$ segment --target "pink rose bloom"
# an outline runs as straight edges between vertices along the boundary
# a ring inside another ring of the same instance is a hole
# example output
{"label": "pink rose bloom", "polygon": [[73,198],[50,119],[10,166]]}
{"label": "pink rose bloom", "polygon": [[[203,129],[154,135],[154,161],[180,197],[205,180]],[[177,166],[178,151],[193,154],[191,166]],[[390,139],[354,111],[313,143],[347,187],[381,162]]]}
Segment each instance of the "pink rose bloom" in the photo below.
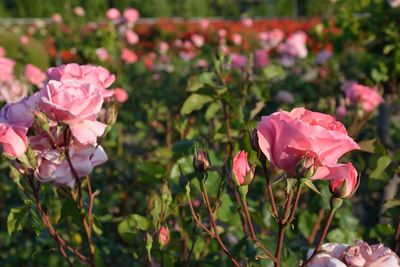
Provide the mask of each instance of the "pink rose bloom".
{"label": "pink rose bloom", "polygon": [[20,43],[23,45],[27,45],[29,42],[29,37],[25,35],[24,35],[20,37]]}
{"label": "pink rose bloom", "polygon": [[204,44],[205,40],[204,36],[203,36],[199,34],[195,34],[191,36],[191,39],[193,43],[196,47],[202,47]]}
{"label": "pink rose bloom", "polygon": [[209,64],[208,64],[207,60],[203,59],[199,59],[197,62],[197,67],[202,68],[208,68]]}
{"label": "pink rose bloom", "polygon": [[253,20],[250,18],[243,18],[241,21],[243,25],[247,27],[251,27],[253,24]]}
{"label": "pink rose bloom", "polygon": [[85,12],[84,8],[80,6],[76,7],[74,9],[75,16],[76,15],[80,17],[84,17],[86,13]]}
{"label": "pink rose bloom", "polygon": [[108,53],[107,49],[103,48],[97,48],[95,51],[96,55],[100,61],[105,61],[109,59],[110,57],[109,53]]}
{"label": "pink rose bloom", "polygon": [[57,67],[49,68],[46,73],[49,79],[62,82],[70,80],[75,83],[84,84],[90,83],[94,85],[101,90],[102,96],[106,99],[112,96],[113,92],[109,90],[105,90],[115,81],[115,75],[111,74],[108,70],[104,68],[99,66],[85,65],[81,65],[74,63],[63,65]]}
{"label": "pink rose bloom", "polygon": [[0,57],[0,81],[11,81],[13,78],[13,70],[15,65],[15,61],[11,59],[4,57]]}
{"label": "pink rose bloom", "polygon": [[274,30],[267,32],[262,32],[258,34],[258,38],[260,41],[262,46],[263,46],[268,49],[274,48],[275,47],[282,41],[284,37],[284,32],[279,29],[274,29]]}
{"label": "pink rose bloom", "polygon": [[341,104],[341,105],[338,106],[336,112],[337,117],[340,119],[346,117],[347,113],[347,110],[345,106]]}
{"label": "pink rose bloom", "polygon": [[[338,259],[342,258],[346,251],[348,247],[348,246],[343,244],[327,243],[328,244],[323,244],[321,247],[321,252],[314,256],[312,260],[307,264],[307,267],[348,267],[340,260]],[[308,251],[307,255],[307,259],[310,258],[314,251],[314,249],[312,249]]]}
{"label": "pink rose bloom", "polygon": [[221,39],[222,38],[226,37],[227,33],[228,32],[224,29],[219,29],[218,31],[218,35]]}
{"label": "pink rose bloom", "polygon": [[255,67],[258,68],[262,68],[268,65],[269,63],[268,51],[263,49],[259,49],[255,51],[254,58]]}
{"label": "pink rose bloom", "polygon": [[39,106],[51,120],[68,124],[72,134],[81,144],[94,144],[99,136],[100,136],[105,132],[106,125],[97,121],[96,122],[97,114],[100,112],[103,102],[102,88],[95,83],[81,83],[74,80],[68,80],[62,81],[50,80],[40,92],[41,98],[39,102]]}
{"label": "pink rose bloom", "polygon": [[234,44],[238,46],[241,45],[242,41],[242,35],[238,34],[239,33],[234,33],[233,35],[232,33],[231,39],[233,43]]}
{"label": "pink rose bloom", "polygon": [[4,119],[8,122],[13,125],[17,125],[22,127],[29,128],[34,124],[34,117],[33,113],[36,108],[39,97],[39,92],[36,93],[17,102],[8,104],[1,109],[0,113],[0,117]]}
{"label": "pink rose bloom", "polygon": [[358,188],[359,182],[359,177],[357,171],[351,163],[347,163],[346,166],[340,166],[339,168],[335,168],[337,171],[336,175],[333,177],[333,173],[330,171],[330,176],[335,179],[330,180],[330,190],[335,197],[342,198],[348,198],[352,196]]}
{"label": "pink rose bloom", "polygon": [[[75,178],[68,162],[66,158],[61,156],[59,151],[52,148],[47,138],[42,136],[35,136],[30,139],[31,145],[37,157],[37,161],[38,165],[36,171],[35,170],[37,177],[40,182],[49,182],[57,186],[64,186],[73,187],[75,183]],[[93,145],[84,145],[77,143],[71,143],[69,150],[69,155],[73,167],[76,172],[78,177],[81,178],[88,175],[92,172],[93,168],[102,164],[107,161],[107,155],[101,146]]]}
{"label": "pink rose bloom", "polygon": [[239,54],[235,53],[231,53],[230,57],[231,61],[231,66],[234,68],[244,68],[247,64],[248,61],[246,56],[244,55]]}
{"label": "pink rose bloom", "polygon": [[118,9],[114,8],[110,8],[108,11],[107,9],[106,16],[109,20],[113,20],[114,21],[119,19],[121,15],[120,11]]}
{"label": "pink rose bloom", "polygon": [[278,47],[278,51],[283,54],[296,58],[304,58],[306,57],[308,53],[306,45],[307,36],[305,32],[300,31],[293,34],[287,39],[285,43],[279,45]]}
{"label": "pink rose bloom", "polygon": [[10,80],[12,81],[7,81],[3,83],[0,83],[0,100],[4,101],[8,103],[14,103],[20,100],[25,97],[28,93],[28,89],[26,85],[17,80]]}
{"label": "pink rose bloom", "polygon": [[207,19],[203,18],[199,20],[199,24],[201,29],[204,30],[208,28],[210,24],[210,21]]}
{"label": "pink rose bloom", "polygon": [[125,38],[128,44],[133,45],[138,43],[139,41],[139,36],[133,31],[129,29],[128,28],[125,32]]}
{"label": "pink rose bloom", "polygon": [[4,48],[0,46],[0,58],[4,57],[5,55],[5,49]]}
{"label": "pink rose bloom", "polygon": [[395,8],[399,6],[400,6],[400,0],[389,0],[387,1],[389,5],[393,8]]}
{"label": "pink rose bloom", "polygon": [[53,21],[53,22],[58,24],[62,22],[62,16],[58,13],[54,13],[51,18]]}
{"label": "pink rose bloom", "polygon": [[27,131],[27,128],[20,126],[11,124],[4,119],[5,118],[0,118],[0,145],[2,149],[3,153],[11,157],[17,157],[22,156],[26,152],[28,145],[28,139],[26,135]]}
{"label": "pink rose bloom", "polygon": [[347,168],[345,164],[338,164],[338,159],[343,155],[348,152],[359,148],[356,142],[349,136],[343,124],[337,121],[331,116],[326,114],[310,111],[304,108],[295,108],[290,112],[282,111],[276,112],[268,116],[263,116],[257,128],[260,149],[273,166],[277,167],[292,175],[297,175],[297,170],[299,162],[304,160],[304,167],[308,169],[317,169],[312,179],[335,179],[338,172],[338,168]]}
{"label": "pink rose bloom", "polygon": [[162,42],[159,43],[158,49],[160,54],[166,54],[168,52],[169,48],[169,46],[167,42],[162,41]]}
{"label": "pink rose bloom", "polygon": [[115,90],[114,88],[114,97],[116,101],[120,103],[124,103],[128,99],[128,95],[126,91],[124,89],[120,88],[116,88]]}
{"label": "pink rose bloom", "polygon": [[136,53],[133,51],[127,48],[123,48],[121,52],[121,59],[127,64],[132,64],[138,61],[138,57]]}
{"label": "pink rose bloom", "polygon": [[355,105],[359,104],[364,111],[367,112],[371,112],[375,110],[379,104],[383,103],[384,101],[382,97],[377,89],[365,86],[355,83],[349,83],[345,90],[346,96],[350,101],[353,105]]}
{"label": "pink rose bloom", "polygon": [[25,67],[24,74],[26,80],[32,84],[38,86],[36,87],[41,87],[46,79],[46,77],[45,73],[35,66],[31,64],[27,64]]}
{"label": "pink rose bloom", "polygon": [[247,152],[243,151],[239,151],[237,155],[233,158],[233,176],[235,183],[237,186],[246,185],[250,184],[254,176],[254,171],[249,165],[247,157]]}
{"label": "pink rose bloom", "polygon": [[133,23],[135,23],[139,18],[139,14],[138,10],[129,7],[124,10],[123,16],[126,22]]}

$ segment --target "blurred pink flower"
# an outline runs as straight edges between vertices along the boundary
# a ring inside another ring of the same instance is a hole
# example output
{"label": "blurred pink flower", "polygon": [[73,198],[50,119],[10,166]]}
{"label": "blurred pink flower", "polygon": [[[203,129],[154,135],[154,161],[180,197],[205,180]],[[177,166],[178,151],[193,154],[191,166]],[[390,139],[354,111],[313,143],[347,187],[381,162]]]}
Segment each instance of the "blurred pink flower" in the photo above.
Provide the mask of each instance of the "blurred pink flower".
{"label": "blurred pink flower", "polygon": [[139,42],[139,38],[138,34],[131,30],[132,29],[127,29],[125,32],[125,38],[128,44],[133,45],[138,43]]}
{"label": "blurred pink flower", "polygon": [[345,118],[347,114],[347,110],[345,106],[345,105],[342,104],[338,106],[336,112],[337,117],[340,119],[344,118],[344,116]]}
{"label": "blurred pink flower", "polygon": [[331,58],[333,53],[330,51],[326,49],[325,49],[321,51],[317,54],[316,59],[316,63],[319,64],[324,64],[327,60]]}
{"label": "blurred pink flower", "polygon": [[280,44],[278,47],[278,51],[283,54],[296,58],[304,58],[307,56],[308,52],[306,45],[307,36],[305,32],[299,31],[289,36],[285,43]]}
{"label": "blurred pink flower", "polygon": [[80,6],[78,6],[74,8],[74,14],[80,17],[84,17],[86,13],[85,12],[84,8]]}
{"label": "blurred pink flower", "polygon": [[121,52],[121,59],[127,64],[132,64],[138,61],[138,57],[136,53],[133,51],[127,48],[123,48]]}
{"label": "blurred pink flower", "polygon": [[62,16],[58,13],[54,13],[51,18],[55,24],[56,22],[57,24],[62,22]]}
{"label": "blurred pink flower", "polygon": [[196,47],[202,47],[204,44],[205,40],[204,36],[203,36],[199,34],[195,34],[191,36],[191,39],[193,43]]}
{"label": "blurred pink flower", "polygon": [[114,97],[117,102],[122,103],[123,103],[128,100],[128,95],[126,91],[122,88],[115,88],[114,91]]}
{"label": "blurred pink flower", "polygon": [[243,18],[241,21],[242,24],[247,27],[251,27],[253,25],[253,21],[252,19],[247,17],[248,18]]}
{"label": "blurred pink flower", "polygon": [[231,62],[231,66],[234,68],[244,68],[247,64],[248,61],[246,56],[236,53],[231,53],[230,56]]}
{"label": "blurred pink flower", "polygon": [[29,37],[25,35],[22,35],[20,38],[20,43],[23,45],[27,45],[29,42]]}
{"label": "blurred pink flower", "polygon": [[238,34],[239,33],[235,33],[231,35],[231,39],[234,44],[238,46],[241,45],[242,41],[242,35]]}
{"label": "blurred pink flower", "polygon": [[5,56],[5,49],[4,48],[0,46],[0,58]]}
{"label": "blurred pink flower", "polygon": [[387,0],[388,4],[393,8],[395,8],[399,6],[400,6],[400,0]]}
{"label": "blurred pink flower", "polygon": [[189,61],[193,59],[196,55],[193,51],[181,51],[180,50],[179,55],[184,61]]}
{"label": "blurred pink flower", "polygon": [[262,68],[268,65],[269,63],[268,51],[263,49],[259,49],[255,51],[254,55],[254,59],[255,67],[258,68]]}
{"label": "blurred pink flower", "polygon": [[133,23],[134,23],[138,20],[140,15],[139,14],[138,10],[129,7],[125,9],[123,13],[123,16],[126,22]]}
{"label": "blurred pink flower", "polygon": [[284,32],[279,29],[275,29],[268,32],[262,32],[258,34],[258,38],[260,41],[262,46],[266,48],[266,49],[270,49],[274,48],[280,43],[281,43],[284,37]]}
{"label": "blurred pink flower", "polygon": [[15,61],[11,59],[4,57],[0,57],[0,81],[11,81],[13,78],[13,70],[15,65]]}
{"label": "blurred pink flower", "polygon": [[120,11],[118,9],[114,8],[110,8],[108,11],[107,9],[106,16],[109,20],[113,20],[114,21],[119,19],[121,15]]}
{"label": "blurred pink flower", "polygon": [[219,29],[218,31],[218,35],[221,39],[222,38],[226,37],[227,33],[228,32],[224,29]]}
{"label": "blurred pink flower", "polygon": [[371,112],[375,110],[379,104],[383,103],[384,101],[377,88],[373,88],[365,86],[355,83],[348,83],[345,87],[346,96],[354,106],[355,105],[359,104],[362,109],[366,112]]}
{"label": "blurred pink flower", "polygon": [[25,67],[24,74],[26,80],[32,84],[38,87],[41,87],[46,79],[46,76],[44,72],[42,71],[37,67],[31,64],[27,64]]}
{"label": "blurred pink flower", "polygon": [[158,49],[160,54],[166,54],[168,52],[169,48],[169,46],[167,42],[162,41],[162,42],[159,43]]}
{"label": "blurred pink flower", "polygon": [[5,103],[14,103],[20,100],[25,97],[28,93],[28,89],[26,85],[22,83],[18,80],[9,80],[11,81],[6,81],[2,83],[0,83],[0,100],[5,101],[7,102]]}
{"label": "blurred pink flower", "polygon": [[204,30],[208,28],[210,24],[210,21],[208,19],[204,18],[203,18],[199,20],[199,24],[201,29]]}
{"label": "blurred pink flower", "polygon": [[107,49],[102,47],[103,48],[97,48],[95,51],[96,55],[100,61],[105,61],[109,59],[110,57],[109,53],[108,53]]}
{"label": "blurred pink flower", "polygon": [[197,67],[204,68],[208,68],[209,64],[208,64],[207,60],[203,59],[199,59],[197,62]]}

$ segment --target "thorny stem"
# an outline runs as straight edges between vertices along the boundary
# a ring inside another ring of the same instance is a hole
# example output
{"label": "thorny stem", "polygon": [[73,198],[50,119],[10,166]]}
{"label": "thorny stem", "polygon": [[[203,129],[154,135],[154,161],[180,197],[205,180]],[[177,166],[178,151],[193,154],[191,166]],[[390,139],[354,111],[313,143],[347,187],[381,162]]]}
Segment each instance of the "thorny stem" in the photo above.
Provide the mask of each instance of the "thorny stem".
{"label": "thorny stem", "polygon": [[273,215],[274,216],[277,221],[279,217],[278,211],[272,189],[272,184],[271,184],[268,172],[266,165],[266,159],[264,158],[262,159],[260,159],[264,174],[266,180],[268,197],[269,197],[271,204]]}
{"label": "thorny stem", "polygon": [[208,211],[210,222],[212,226],[214,233],[214,237],[224,252],[229,258],[236,267],[240,267],[240,265],[232,255],[227,248],[219,236],[217,227],[213,212],[211,207],[207,192],[205,186],[204,181],[200,180],[200,188],[202,192],[203,198],[204,201]]}
{"label": "thorny stem", "polygon": [[187,192],[186,194],[188,201],[188,202],[192,216],[192,217],[195,221],[198,227],[202,228],[204,231],[212,237],[214,237],[214,235],[207,227],[202,224],[197,215],[194,209],[192,201],[190,194],[190,192]]}

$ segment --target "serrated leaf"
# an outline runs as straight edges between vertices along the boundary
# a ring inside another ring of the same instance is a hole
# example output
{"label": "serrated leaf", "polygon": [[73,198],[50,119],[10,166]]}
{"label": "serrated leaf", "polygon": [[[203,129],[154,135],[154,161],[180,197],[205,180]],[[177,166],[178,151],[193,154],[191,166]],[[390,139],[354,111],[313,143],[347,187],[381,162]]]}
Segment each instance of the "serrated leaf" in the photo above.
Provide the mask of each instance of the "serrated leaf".
{"label": "serrated leaf", "polygon": [[181,112],[183,115],[187,115],[191,113],[195,110],[199,110],[200,109],[206,104],[212,101],[213,99],[212,97],[205,95],[196,94],[192,94],[187,98],[183,104],[182,109],[181,107]]}
{"label": "serrated leaf", "polygon": [[17,231],[21,230],[23,226],[26,222],[28,217],[29,207],[24,207],[20,208],[11,208],[11,209],[7,217],[7,227],[8,233],[10,236],[16,231]]}

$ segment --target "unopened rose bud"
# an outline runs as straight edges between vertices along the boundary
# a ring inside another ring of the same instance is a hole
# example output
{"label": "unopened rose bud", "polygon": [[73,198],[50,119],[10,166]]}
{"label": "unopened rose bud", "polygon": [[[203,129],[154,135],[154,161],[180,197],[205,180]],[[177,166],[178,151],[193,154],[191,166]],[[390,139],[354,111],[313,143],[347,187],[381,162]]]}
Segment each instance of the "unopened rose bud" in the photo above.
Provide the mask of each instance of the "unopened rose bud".
{"label": "unopened rose bud", "polygon": [[199,151],[195,151],[195,155],[193,161],[193,167],[197,173],[206,173],[210,166],[210,162],[208,154],[205,150],[197,150]]}
{"label": "unopened rose bud", "polygon": [[162,225],[158,232],[158,242],[160,246],[160,247],[164,247],[169,243],[170,239],[170,234],[168,228]]}
{"label": "unopened rose bud", "polygon": [[316,159],[313,157],[307,154],[305,154],[299,161],[296,166],[296,173],[298,178],[308,178],[312,177],[315,174],[317,166],[316,165]]}
{"label": "unopened rose bud", "polygon": [[341,173],[340,174],[340,175],[345,178],[338,178],[336,179],[334,178],[330,180],[330,185],[329,187],[331,192],[334,197],[344,199],[344,198],[348,198],[352,196],[358,187],[359,183],[359,177],[357,172],[353,165],[351,163],[347,163],[347,168],[342,168],[342,172],[346,172],[345,174]]}
{"label": "unopened rose bud", "polygon": [[29,161],[30,165],[34,168],[36,168],[37,164],[36,158],[36,154],[35,153],[29,145],[28,148],[26,152],[26,155]]}
{"label": "unopened rose bud", "polygon": [[115,124],[116,120],[117,120],[118,110],[116,105],[111,105],[107,110],[105,114],[105,123],[110,126],[114,124]]}
{"label": "unopened rose bud", "polygon": [[249,185],[254,177],[254,166],[253,168],[249,165],[247,157],[247,152],[243,151],[239,151],[237,155],[234,157],[233,162],[233,175],[234,181],[237,186],[242,186]]}
{"label": "unopened rose bud", "polygon": [[250,133],[250,143],[251,147],[253,150],[254,151],[258,153],[260,150],[258,136],[257,129],[253,129]]}
{"label": "unopened rose bud", "polygon": [[39,110],[35,110],[34,113],[35,122],[38,127],[42,129],[47,133],[49,133],[50,132],[49,127],[48,119],[46,115],[41,111]]}

